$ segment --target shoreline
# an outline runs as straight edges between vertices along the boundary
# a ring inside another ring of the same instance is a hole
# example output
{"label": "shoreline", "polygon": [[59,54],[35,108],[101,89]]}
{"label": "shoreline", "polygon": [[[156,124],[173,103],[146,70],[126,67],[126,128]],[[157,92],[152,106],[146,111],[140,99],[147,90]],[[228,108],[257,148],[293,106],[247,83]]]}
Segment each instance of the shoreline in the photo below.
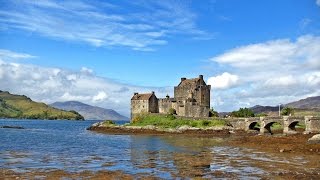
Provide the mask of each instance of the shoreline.
{"label": "shoreline", "polygon": [[100,124],[102,123],[96,123],[91,126],[87,128],[87,130],[106,134],[128,135],[178,135],[197,136],[201,136],[210,137],[215,136],[219,137],[223,136],[224,137],[229,136],[232,132],[233,134],[232,128],[225,126],[209,128],[204,129],[185,126],[183,126],[179,128],[159,128],[155,126],[147,125],[149,126],[125,126],[121,125],[109,126],[104,126]]}
{"label": "shoreline", "polygon": [[[281,130],[275,130],[273,135],[269,134],[260,135],[257,131],[251,130],[253,131],[246,132],[243,130],[234,130],[233,128],[226,126],[205,129],[188,127],[182,127],[175,129],[161,129],[154,126],[122,126],[124,125],[116,126],[104,126],[101,124],[97,123],[87,128],[87,130],[99,133],[107,134],[120,135],[159,135],[163,136],[168,135],[182,135],[188,137],[219,137],[229,139],[225,141],[225,145],[230,146],[234,146],[248,148],[252,148],[274,153],[308,154],[314,154],[320,155],[320,143],[308,143],[308,139],[317,134],[318,133],[303,134],[301,129],[297,129],[296,134],[283,134]],[[319,162],[319,168],[320,166],[320,160]]]}

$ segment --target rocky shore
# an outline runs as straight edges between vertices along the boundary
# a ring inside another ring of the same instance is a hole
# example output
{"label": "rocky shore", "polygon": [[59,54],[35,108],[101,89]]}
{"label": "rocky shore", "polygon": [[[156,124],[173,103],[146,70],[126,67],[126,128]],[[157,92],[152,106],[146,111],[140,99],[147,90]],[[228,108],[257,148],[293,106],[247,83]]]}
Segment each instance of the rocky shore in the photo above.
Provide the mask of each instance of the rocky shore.
{"label": "rocky shore", "polygon": [[153,135],[176,134],[180,134],[194,136],[194,135],[199,136],[225,136],[230,134],[233,133],[232,128],[233,127],[225,126],[212,127],[204,128],[198,128],[185,125],[177,128],[160,128],[152,125],[142,126],[117,125],[106,125],[102,122],[99,122],[94,124],[88,128],[86,129],[88,130],[95,131],[100,133],[115,134],[148,134]]}
{"label": "rocky shore", "polygon": [[[297,134],[286,135],[276,131],[274,135],[259,135],[257,131],[251,131],[247,132],[240,130],[236,130],[229,126],[223,126],[204,128],[198,128],[187,126],[183,126],[176,128],[160,128],[151,125],[143,126],[113,125],[115,124],[107,125],[102,122],[94,124],[86,129],[93,131],[101,133],[112,134],[133,134],[137,135],[141,134],[150,135],[179,135],[188,136],[211,137],[223,137],[228,138],[226,145],[243,147],[259,149],[263,148],[263,151],[267,151],[279,153],[289,153],[293,154],[295,153],[312,154],[316,154],[320,155],[320,134],[302,134],[302,129],[297,129]],[[319,168],[320,166],[320,157],[319,159]]]}

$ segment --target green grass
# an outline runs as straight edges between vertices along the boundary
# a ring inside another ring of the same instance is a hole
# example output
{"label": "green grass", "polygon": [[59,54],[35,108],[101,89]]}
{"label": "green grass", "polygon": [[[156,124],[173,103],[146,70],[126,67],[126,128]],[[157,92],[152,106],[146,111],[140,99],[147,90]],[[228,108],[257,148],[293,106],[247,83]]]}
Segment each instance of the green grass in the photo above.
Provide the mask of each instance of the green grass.
{"label": "green grass", "polygon": [[294,116],[315,116],[320,117],[320,111],[318,110],[309,110],[295,109],[294,114]]}
{"label": "green grass", "polygon": [[115,123],[111,120],[106,120],[101,123],[105,126],[115,126]]}
{"label": "green grass", "polygon": [[282,124],[278,123],[274,123],[273,125],[272,123],[271,129],[275,130],[282,129],[283,129],[283,128]]}
{"label": "green grass", "polygon": [[16,118],[21,119],[19,118],[34,119],[66,119],[79,120],[83,120],[83,117],[78,113],[74,111],[67,111],[54,108],[43,103],[34,102],[29,98],[27,96],[10,94],[9,92],[0,91],[0,117],[3,118]]}
{"label": "green grass", "polygon": [[185,125],[198,128],[204,128],[221,126],[225,126],[227,125],[226,121],[218,119],[208,120],[197,120],[177,119],[172,115],[159,115],[149,114],[145,114],[143,115],[139,115],[139,116],[135,118],[134,122],[129,124],[129,126],[144,126],[151,125],[162,128],[177,128]]}

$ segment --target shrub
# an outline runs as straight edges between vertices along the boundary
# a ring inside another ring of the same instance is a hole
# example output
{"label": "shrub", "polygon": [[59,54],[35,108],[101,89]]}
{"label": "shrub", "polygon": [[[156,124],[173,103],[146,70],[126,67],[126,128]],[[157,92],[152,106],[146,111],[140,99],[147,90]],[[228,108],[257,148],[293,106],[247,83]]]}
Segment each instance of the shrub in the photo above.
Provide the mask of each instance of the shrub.
{"label": "shrub", "polygon": [[174,108],[170,108],[168,112],[168,114],[174,115],[175,113],[176,115],[176,110]]}
{"label": "shrub", "polygon": [[110,126],[111,124],[111,126],[116,124],[111,120],[106,120],[103,122],[103,126],[104,125]]}
{"label": "shrub", "polygon": [[218,112],[213,109],[213,106],[209,111],[209,117],[219,117],[219,116]]}
{"label": "shrub", "polygon": [[236,117],[254,117],[254,114],[252,110],[248,108],[241,108],[237,111],[233,111],[231,114],[231,116]]}
{"label": "shrub", "polygon": [[290,107],[286,107],[281,110],[281,114],[286,116],[291,115],[295,114],[294,113],[294,109]]}

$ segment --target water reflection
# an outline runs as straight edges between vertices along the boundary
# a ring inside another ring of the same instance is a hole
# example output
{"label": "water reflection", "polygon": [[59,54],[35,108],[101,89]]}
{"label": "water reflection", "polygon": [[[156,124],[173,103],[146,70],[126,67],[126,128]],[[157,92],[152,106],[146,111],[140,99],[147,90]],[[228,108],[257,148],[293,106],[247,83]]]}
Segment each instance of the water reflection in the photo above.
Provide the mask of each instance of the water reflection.
{"label": "water reflection", "polygon": [[[172,136],[122,135],[112,135],[96,133],[84,130],[93,122],[81,122],[57,121],[43,122],[45,121],[0,120],[0,125],[8,125],[13,124],[27,128],[23,130],[5,129],[0,129],[0,168],[12,169],[18,171],[22,171],[38,169],[61,169],[72,172],[88,170],[92,171],[105,170],[120,170],[130,174],[146,174],[167,179],[171,179],[177,177],[200,177],[211,178],[253,179],[267,176],[274,172],[296,171],[301,172],[311,160],[301,156],[293,156],[282,154],[275,154],[265,153],[250,149],[226,146],[225,143],[226,139],[218,138],[204,138],[179,135]],[[318,167],[315,162],[314,168]]]}

